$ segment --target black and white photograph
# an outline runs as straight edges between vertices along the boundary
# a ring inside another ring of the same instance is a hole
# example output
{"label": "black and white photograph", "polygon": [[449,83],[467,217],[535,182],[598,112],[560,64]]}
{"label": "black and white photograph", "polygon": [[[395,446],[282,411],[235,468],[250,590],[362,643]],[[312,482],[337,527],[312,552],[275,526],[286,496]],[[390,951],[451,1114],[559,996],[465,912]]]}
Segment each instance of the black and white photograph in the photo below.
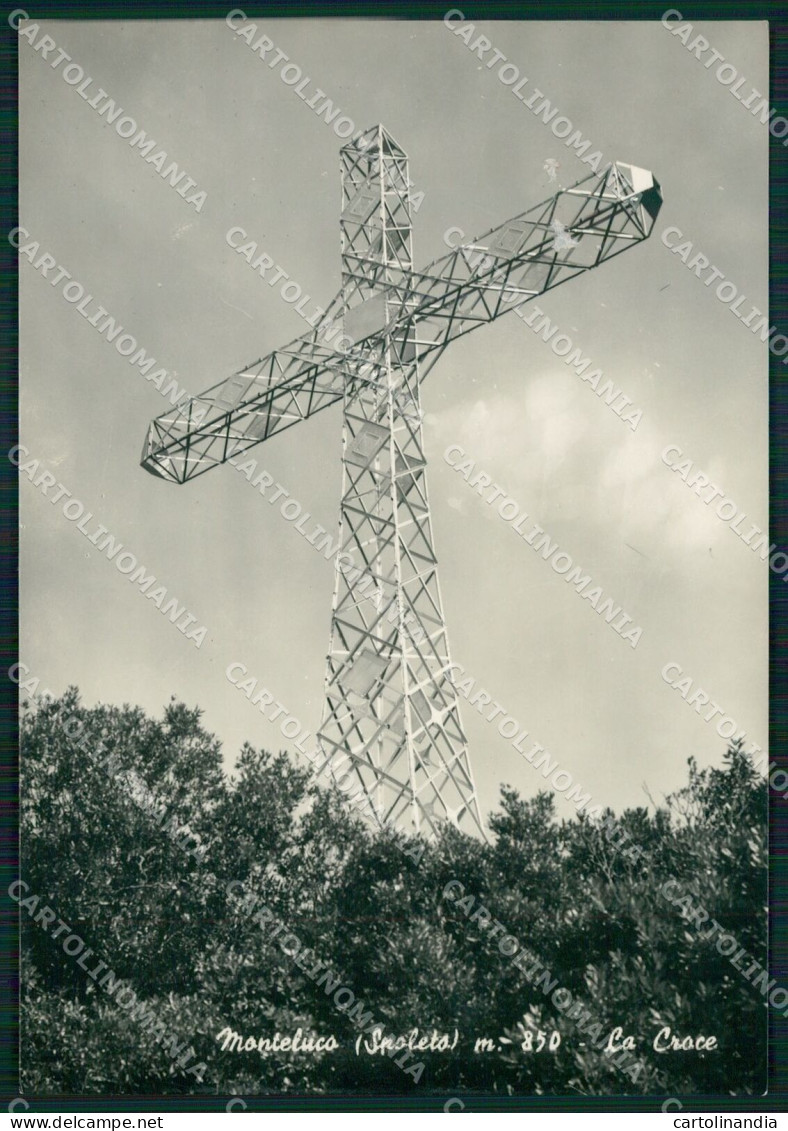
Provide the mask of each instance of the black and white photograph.
{"label": "black and white photograph", "polygon": [[20,701],[20,870],[8,889],[20,926],[19,1113],[48,1098],[213,1098],[215,1112],[251,1112],[262,1097],[379,1102],[377,1109],[472,1113],[478,1097],[496,1097],[513,1112],[533,1098],[650,1097],[647,1109],[682,1116],[690,1096],[754,1102],[769,1089],[769,1018],[788,1017],[788,984],[768,958],[768,804],[788,787],[769,750],[769,582],[788,581],[788,549],[769,535],[769,365],[788,366],[788,337],[769,312],[769,148],[788,128],[769,98],[769,23],[756,19],[697,20],[671,8],[655,19],[479,20],[453,7],[425,19],[270,17],[236,7],[215,18],[103,18],[56,19],[10,10],[19,59],[19,222],[7,237],[19,258],[19,441],[7,454],[20,483],[20,649],[10,676]]}

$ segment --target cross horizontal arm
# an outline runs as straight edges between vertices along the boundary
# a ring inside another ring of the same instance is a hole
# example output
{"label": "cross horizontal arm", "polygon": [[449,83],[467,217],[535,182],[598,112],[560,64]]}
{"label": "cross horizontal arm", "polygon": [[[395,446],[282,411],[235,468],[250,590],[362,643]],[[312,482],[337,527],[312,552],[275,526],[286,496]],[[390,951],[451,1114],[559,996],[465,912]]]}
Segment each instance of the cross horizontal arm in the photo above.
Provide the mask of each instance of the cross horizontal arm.
{"label": "cross horizontal arm", "polygon": [[376,368],[373,359],[374,347],[367,348],[364,358],[350,356],[327,345],[318,330],[266,355],[204,392],[154,419],[149,428],[142,454],[141,465],[154,475],[179,483],[188,481],[342,399],[344,388],[350,382],[367,379]]}
{"label": "cross horizontal arm", "polygon": [[648,171],[617,163],[602,173],[593,175],[433,262],[421,272],[401,271],[401,277],[372,298],[344,312],[344,333],[355,342],[347,352],[331,349],[319,329],[262,358],[203,393],[155,419],[150,426],[140,462],[147,471],[178,483],[186,482],[340,400],[346,387],[377,379],[390,342],[401,363],[419,360],[422,379],[450,342],[648,238],[662,203],[659,186]]}
{"label": "cross horizontal arm", "polygon": [[[401,360],[419,359],[422,379],[448,343],[645,240],[650,234],[662,203],[659,186],[648,171],[617,163],[601,174],[592,176],[483,234],[395,284],[385,295],[386,324],[378,323],[376,333],[384,329],[400,344]],[[357,341],[363,335],[353,330],[370,319],[373,306],[383,307],[382,296],[377,296],[344,315],[346,328]]]}

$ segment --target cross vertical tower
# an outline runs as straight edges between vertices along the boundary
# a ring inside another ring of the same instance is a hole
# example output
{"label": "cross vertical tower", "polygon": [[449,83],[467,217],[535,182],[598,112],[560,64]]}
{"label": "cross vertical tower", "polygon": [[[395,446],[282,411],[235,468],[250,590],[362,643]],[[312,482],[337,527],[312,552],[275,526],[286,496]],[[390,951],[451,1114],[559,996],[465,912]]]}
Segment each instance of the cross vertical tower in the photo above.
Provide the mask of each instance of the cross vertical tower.
{"label": "cross vertical tower", "polygon": [[423,451],[415,318],[402,324],[402,310],[413,269],[407,156],[382,126],[376,126],[342,149],[342,293],[345,332],[352,338],[370,340],[369,367],[344,393],[342,494],[339,537],[344,561],[336,573],[326,680],[326,703],[319,737],[339,776],[338,767],[363,789],[380,820],[430,833],[446,818],[482,832],[469,758],[455,691],[449,676],[450,659],[433,546]]}

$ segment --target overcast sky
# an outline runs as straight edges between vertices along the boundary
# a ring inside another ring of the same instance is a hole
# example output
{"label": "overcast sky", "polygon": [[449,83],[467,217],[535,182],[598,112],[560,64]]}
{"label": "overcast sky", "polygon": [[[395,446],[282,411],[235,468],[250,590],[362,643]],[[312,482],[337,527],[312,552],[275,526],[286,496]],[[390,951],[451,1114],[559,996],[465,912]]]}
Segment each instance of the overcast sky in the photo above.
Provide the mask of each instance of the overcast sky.
{"label": "overcast sky", "polygon": [[[658,22],[480,23],[482,31],[606,157],[653,169],[666,198],[653,239],[546,296],[539,305],[644,413],[634,433],[513,314],[452,345],[422,387],[433,525],[452,655],[599,802],[619,810],[676,788],[686,780],[686,757],[719,765],[726,743],[660,677],[662,666],[673,660],[762,746],[767,734],[767,571],[762,562],[659,459],[665,444],[675,443],[761,527],[767,524],[767,350],[658,239],[673,224],[762,311],[767,303],[767,130]],[[22,225],[191,392],[199,392],[307,329],[297,313],[224,242],[227,229],[240,225],[316,302],[326,304],[339,287],[339,138],[221,21],[45,22],[46,31],[208,194],[199,214],[24,41],[20,40]],[[286,740],[224,677],[228,663],[240,661],[314,733],[320,721],[333,582],[333,568],[230,466],[178,488],[142,472],[138,458],[149,421],[168,407],[158,392],[27,262],[21,261],[21,441],[209,630],[198,650],[24,478],[22,482],[22,659],[56,692],[76,683],[88,704],[130,702],[158,715],[172,695],[203,708],[205,725],[222,739],[229,768],[243,740],[280,749]],[[426,195],[413,222],[416,265],[444,254],[443,232],[454,224],[472,237],[551,194],[545,161],[555,159],[564,186],[587,174],[587,168],[441,23],[289,19],[259,25],[361,129],[380,120],[409,154],[411,181]],[[446,465],[441,454],[459,443],[644,630],[633,650]],[[256,448],[257,459],[324,528],[336,529],[341,481],[341,412],[338,406]],[[504,781],[529,797],[543,780],[489,722],[462,705],[482,811],[493,809]],[[768,89],[767,24],[717,21],[696,27],[759,91]]]}

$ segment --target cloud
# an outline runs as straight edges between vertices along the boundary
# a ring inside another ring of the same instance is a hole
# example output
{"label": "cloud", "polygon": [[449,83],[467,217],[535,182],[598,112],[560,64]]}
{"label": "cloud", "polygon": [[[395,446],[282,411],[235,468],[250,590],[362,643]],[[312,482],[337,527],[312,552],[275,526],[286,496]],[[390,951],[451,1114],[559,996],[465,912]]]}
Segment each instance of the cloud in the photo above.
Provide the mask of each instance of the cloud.
{"label": "cloud", "polygon": [[[688,560],[699,566],[699,552],[715,547],[728,536],[724,524],[659,458],[666,442],[650,428],[647,420],[633,433],[602,403],[589,405],[585,390],[561,379],[561,372],[540,374],[515,394],[495,393],[467,405],[457,404],[430,415],[430,426],[442,451],[450,444],[459,444],[474,463],[474,472],[485,472],[541,524],[548,528],[574,523],[580,536],[615,544],[626,541],[676,569]],[[452,509],[461,510],[465,495],[448,501]],[[481,513],[495,519],[495,508],[483,508]]]}

